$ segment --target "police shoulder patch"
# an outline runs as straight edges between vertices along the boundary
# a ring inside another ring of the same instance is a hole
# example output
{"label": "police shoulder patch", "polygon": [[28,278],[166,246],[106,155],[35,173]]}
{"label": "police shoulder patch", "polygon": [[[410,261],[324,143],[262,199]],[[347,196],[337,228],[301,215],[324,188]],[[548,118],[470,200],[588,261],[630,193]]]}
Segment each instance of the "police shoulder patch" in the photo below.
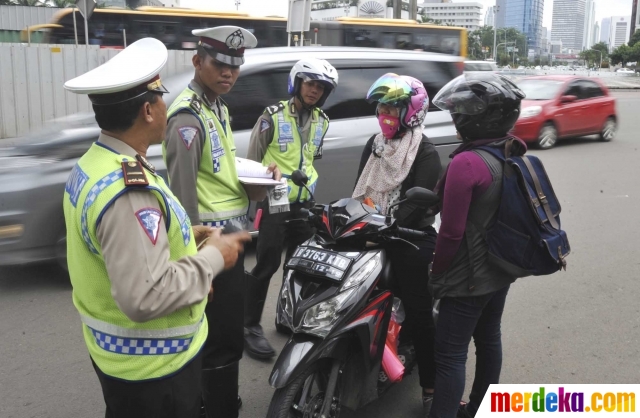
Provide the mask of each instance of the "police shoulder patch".
{"label": "police shoulder patch", "polygon": [[260,133],[261,133],[267,130],[271,127],[271,123],[267,120],[266,119],[262,119],[260,125]]}
{"label": "police shoulder patch", "polygon": [[271,115],[275,114],[279,111],[284,109],[284,105],[280,102],[276,104],[268,107],[267,106],[266,111]]}
{"label": "police shoulder patch", "polygon": [[317,108],[320,114],[325,120],[329,121],[329,117],[325,114],[323,110],[319,108]]}
{"label": "police shoulder patch", "polygon": [[154,246],[156,245],[159,233],[160,227],[160,221],[162,218],[162,214],[160,210],[156,208],[144,208],[137,211],[135,215],[138,221],[148,237]]}
{"label": "police shoulder patch", "polygon": [[197,127],[189,126],[186,126],[177,128],[178,133],[183,142],[188,150],[190,149],[194,139],[198,135],[199,131]]}
{"label": "police shoulder patch", "polygon": [[201,102],[199,97],[194,93],[191,98],[190,105],[191,108],[198,114],[202,113],[201,112]]}

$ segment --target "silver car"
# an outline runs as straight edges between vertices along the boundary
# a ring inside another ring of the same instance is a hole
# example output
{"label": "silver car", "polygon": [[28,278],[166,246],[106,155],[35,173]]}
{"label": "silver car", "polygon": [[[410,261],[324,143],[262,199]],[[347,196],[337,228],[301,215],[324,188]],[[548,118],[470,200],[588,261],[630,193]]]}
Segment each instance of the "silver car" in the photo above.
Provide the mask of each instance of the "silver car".
{"label": "silver car", "polygon": [[[335,66],[339,74],[339,85],[326,102],[324,109],[331,121],[324,143],[323,156],[317,163],[319,179],[316,195],[317,202],[327,202],[351,195],[362,151],[367,140],[379,131],[374,104],[367,103],[364,98],[369,87],[380,76],[389,72],[416,77],[422,81],[431,97],[450,80],[462,73],[463,63],[460,57],[431,53],[395,50],[333,47],[267,48],[248,51],[240,76],[231,93],[223,97],[229,107],[238,156],[246,156],[251,129],[264,108],[287,98],[287,81],[290,69],[297,60],[307,57],[324,58]],[[65,182],[76,161],[98,137],[99,131],[92,114],[72,116],[52,123],[45,131],[16,140],[17,145],[0,148],[0,265],[18,264],[56,260],[66,268],[66,235],[62,204]],[[425,133],[437,147],[444,165],[448,162],[448,156],[456,145],[455,131],[449,114],[431,106],[425,121]],[[192,70],[163,81],[170,92],[164,99],[169,105],[194,76]],[[164,176],[166,172],[159,144],[150,148],[147,156]]]}

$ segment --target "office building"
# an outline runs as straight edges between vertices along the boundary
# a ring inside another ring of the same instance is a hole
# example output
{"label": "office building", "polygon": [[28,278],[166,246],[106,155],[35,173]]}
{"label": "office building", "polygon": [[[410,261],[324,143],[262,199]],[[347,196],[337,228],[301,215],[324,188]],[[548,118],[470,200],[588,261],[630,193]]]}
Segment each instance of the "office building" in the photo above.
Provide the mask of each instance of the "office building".
{"label": "office building", "polygon": [[483,7],[482,3],[476,2],[457,2],[455,3],[423,3],[418,5],[419,10],[421,10],[423,15],[427,16],[435,20],[438,20],[445,24],[449,24],[454,26],[466,28],[471,31],[478,30],[483,24]]}
{"label": "office building", "polygon": [[538,53],[541,47],[544,0],[496,0],[496,4],[498,8],[495,18],[497,28],[506,28],[513,27],[527,35],[527,49],[533,49]]}
{"label": "office building", "polygon": [[632,24],[630,32],[630,37],[636,30],[640,29],[640,1],[636,0],[633,0],[632,5],[632,20],[633,24]]}
{"label": "office building", "polygon": [[610,37],[611,18],[604,18],[601,23],[600,28],[600,42],[604,42],[605,44],[610,45],[610,40],[609,35]]}
{"label": "office building", "polygon": [[610,29],[609,38],[610,42],[609,46],[609,50],[612,51],[616,48],[628,42],[630,37],[631,16],[612,16],[610,19]]}
{"label": "office building", "polygon": [[495,16],[493,7],[488,7],[486,14],[485,13],[484,25],[494,27],[495,25]]}
{"label": "office building", "polygon": [[561,41],[563,48],[567,50],[569,54],[573,53],[577,53],[582,50],[584,44],[585,18],[586,0],[554,0],[553,5],[553,12],[551,42]]}
{"label": "office building", "polygon": [[583,49],[589,49],[594,44],[593,39],[593,35],[595,20],[595,0],[586,0],[585,11],[584,30]]}

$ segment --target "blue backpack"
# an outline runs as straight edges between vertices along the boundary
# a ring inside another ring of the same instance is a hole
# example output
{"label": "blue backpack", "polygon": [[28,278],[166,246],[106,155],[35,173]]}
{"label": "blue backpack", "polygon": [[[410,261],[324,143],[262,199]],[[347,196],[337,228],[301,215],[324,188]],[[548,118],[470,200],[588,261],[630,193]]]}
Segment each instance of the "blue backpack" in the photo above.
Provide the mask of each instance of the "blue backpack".
{"label": "blue backpack", "polygon": [[566,256],[571,252],[566,232],[561,229],[560,218],[561,207],[542,163],[536,156],[510,156],[512,140],[506,140],[505,149],[486,146],[475,148],[488,152],[503,163],[503,185],[501,201],[495,222],[485,233],[489,249],[489,261],[507,273],[515,277],[535,276],[552,274],[562,269],[566,270]]}

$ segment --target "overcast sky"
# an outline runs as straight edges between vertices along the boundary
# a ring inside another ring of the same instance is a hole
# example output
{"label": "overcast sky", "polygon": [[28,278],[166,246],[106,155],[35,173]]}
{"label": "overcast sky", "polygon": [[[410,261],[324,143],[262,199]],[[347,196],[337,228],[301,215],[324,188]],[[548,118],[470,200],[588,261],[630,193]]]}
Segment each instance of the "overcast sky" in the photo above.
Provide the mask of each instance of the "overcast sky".
{"label": "overcast sky", "polygon": [[[240,0],[240,5],[239,10],[245,12],[255,15],[277,15],[286,16],[288,0]],[[606,17],[615,16],[631,16],[632,0],[596,0],[596,20],[599,21]],[[236,0],[181,0],[181,6],[186,7],[222,10],[236,10],[235,4]],[[544,17],[544,26],[551,27],[553,3],[553,0],[545,0]],[[482,2],[485,8],[495,5],[495,0],[472,0]],[[454,3],[458,1],[453,0]]]}

